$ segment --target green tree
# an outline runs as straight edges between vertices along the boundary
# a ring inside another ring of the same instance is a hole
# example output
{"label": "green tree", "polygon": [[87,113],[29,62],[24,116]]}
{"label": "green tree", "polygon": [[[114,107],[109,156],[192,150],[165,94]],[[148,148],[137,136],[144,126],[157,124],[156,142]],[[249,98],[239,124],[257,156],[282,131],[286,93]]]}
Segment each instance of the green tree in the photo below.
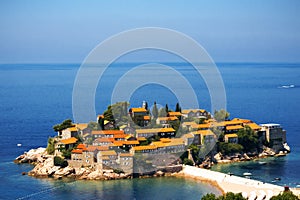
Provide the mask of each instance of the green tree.
{"label": "green tree", "polygon": [[249,126],[245,126],[245,128],[244,129],[240,129],[237,134],[238,136],[238,140],[239,144],[240,144],[244,147],[244,151],[247,152],[253,151],[257,150],[258,144],[259,142],[257,133],[252,130]]}
{"label": "green tree", "polygon": [[56,143],[54,138],[49,137],[48,140],[48,142],[46,150],[49,155],[53,155],[55,151],[55,143]]}
{"label": "green tree", "polygon": [[214,117],[218,122],[223,121],[229,119],[230,113],[223,109],[222,109],[218,111],[215,111],[214,113]]}
{"label": "green tree", "polygon": [[200,199],[203,200],[217,200],[217,198],[215,194],[210,193],[205,195]]}
{"label": "green tree", "polygon": [[183,164],[193,166],[194,165],[193,161],[187,158],[184,158],[183,163]]}
{"label": "green tree", "polygon": [[72,124],[72,120],[71,119],[67,119],[65,120],[60,124],[57,124],[53,126],[54,131],[59,132],[57,131],[61,131],[67,128],[75,126]]}
{"label": "green tree", "polygon": [[169,121],[169,123],[171,126],[175,131],[176,134],[179,129],[180,125],[180,121],[178,120],[174,120],[176,121]]}
{"label": "green tree", "polygon": [[165,112],[168,113],[169,111],[168,104],[166,104],[165,107]]}
{"label": "green tree", "polygon": [[87,127],[91,129],[92,130],[100,130],[101,128],[99,124],[100,123],[94,122],[89,122]]}
{"label": "green tree", "polygon": [[271,198],[271,200],[299,200],[299,198],[290,191],[285,191],[287,192],[283,192],[283,193],[278,195]]}
{"label": "green tree", "polygon": [[128,109],[129,103],[127,102],[118,102],[112,105],[108,106],[106,111],[104,111],[104,119],[110,121],[110,122],[119,123],[127,123],[128,121]]}
{"label": "green tree", "polygon": [[197,145],[193,144],[189,146],[190,151],[194,160],[196,164],[200,163],[201,161],[200,156],[199,158],[200,149]]}
{"label": "green tree", "polygon": [[219,142],[217,143],[218,147],[218,151],[225,155],[228,155],[236,153],[241,153],[243,151],[244,147],[242,145],[233,143]]}
{"label": "green tree", "polygon": [[213,194],[209,193],[211,194],[207,194],[202,197],[201,200],[247,200],[244,198],[243,197],[241,193],[235,194],[231,192],[229,192],[227,193],[222,196],[217,197]]}
{"label": "green tree", "polygon": [[181,112],[181,108],[178,102],[176,105],[175,112]]}
{"label": "green tree", "polygon": [[161,108],[159,111],[158,116],[161,117],[166,117],[167,116],[167,112],[166,112],[165,108]]}
{"label": "green tree", "polygon": [[103,117],[100,117],[98,120],[98,124],[101,130],[104,130],[104,121],[105,121]]}
{"label": "green tree", "polygon": [[54,165],[57,166],[63,167],[63,168],[68,166],[68,162],[62,158],[58,156],[55,156],[54,159]]}
{"label": "green tree", "polygon": [[158,109],[156,103],[155,101],[152,109],[152,114],[155,119],[158,117]]}

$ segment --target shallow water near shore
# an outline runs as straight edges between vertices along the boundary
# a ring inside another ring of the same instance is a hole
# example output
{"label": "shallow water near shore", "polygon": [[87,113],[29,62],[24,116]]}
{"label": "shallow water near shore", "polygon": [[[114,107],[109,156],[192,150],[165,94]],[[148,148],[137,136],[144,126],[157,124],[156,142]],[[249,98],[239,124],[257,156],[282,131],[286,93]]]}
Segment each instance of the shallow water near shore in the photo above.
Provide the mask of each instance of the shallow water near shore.
{"label": "shallow water near shore", "polygon": [[[93,183],[83,182],[68,183],[46,179],[38,179],[20,175],[23,171],[27,172],[31,169],[31,165],[18,165],[11,162],[18,156],[24,152],[36,147],[45,147],[49,136],[55,136],[51,127],[67,118],[72,118],[72,93],[73,85],[79,64],[19,64],[17,65],[0,65],[0,130],[2,138],[0,145],[0,199],[14,199],[22,197],[28,197],[28,199],[54,199],[66,197],[75,198],[87,197],[93,199],[104,192],[107,199],[112,199],[114,195],[129,193],[128,199],[136,196],[129,196],[135,194],[140,195],[149,188],[159,185],[166,191],[174,192],[174,199],[184,193],[186,199],[199,199],[202,193],[196,193],[203,188],[203,192],[216,191],[211,186],[207,187],[192,181],[166,177],[155,179],[120,180],[121,184],[117,181],[113,182],[103,183],[112,188],[107,192],[97,189]],[[214,170],[234,173],[240,175],[245,172],[251,172],[253,177],[266,182],[270,182],[278,176],[282,179],[273,184],[296,186],[300,181],[300,146],[299,141],[300,119],[300,64],[292,64],[226,63],[217,64],[224,81],[227,97],[227,108],[232,117],[248,118],[258,123],[274,122],[279,123],[287,130],[287,139],[292,151],[288,156],[279,158],[268,158],[265,165],[259,165],[257,161],[214,166]],[[165,88],[154,85],[147,85],[138,89],[131,98],[131,106],[141,106],[141,101],[146,100],[151,105],[155,100],[162,105],[168,103],[169,107],[174,109],[177,102],[175,95]],[[112,70],[107,72],[106,77],[102,82],[106,83],[97,89],[96,100],[96,112],[102,112],[110,102],[109,90],[113,88],[114,84],[124,67],[130,68],[130,64],[116,64],[117,72]],[[196,91],[201,108],[210,110],[210,103],[208,91],[201,77],[195,75],[195,71],[188,69],[183,63],[171,63],[178,71],[184,74]],[[159,188],[153,189],[158,194],[165,195]],[[284,85],[294,85],[294,88],[279,88]],[[166,75],[165,78],[173,78]],[[129,186],[120,187],[124,184]],[[178,187],[172,183],[177,183]],[[195,192],[198,196],[193,196]],[[19,142],[22,146],[18,147]]]}

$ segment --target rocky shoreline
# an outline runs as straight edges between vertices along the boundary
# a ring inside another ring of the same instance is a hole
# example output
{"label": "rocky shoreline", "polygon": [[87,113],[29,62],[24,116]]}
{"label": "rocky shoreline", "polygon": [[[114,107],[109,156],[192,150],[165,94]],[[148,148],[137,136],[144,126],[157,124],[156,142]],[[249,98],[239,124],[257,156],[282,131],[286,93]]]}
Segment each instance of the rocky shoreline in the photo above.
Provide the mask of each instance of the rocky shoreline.
{"label": "rocky shoreline", "polygon": [[144,174],[136,174],[116,173],[112,170],[105,170],[101,171],[92,167],[81,167],[77,168],[68,166],[64,167],[56,166],[54,164],[54,156],[47,153],[45,148],[36,148],[38,149],[33,149],[17,157],[14,162],[18,164],[27,163],[34,165],[34,167],[31,171],[22,173],[23,175],[27,175],[39,178],[52,178],[57,179],[68,178],[72,178],[78,180],[108,180],[127,179],[131,179],[137,177],[142,178],[153,177],[168,176],[172,176],[176,174],[176,172],[173,173],[160,171]]}
{"label": "rocky shoreline", "polygon": [[[39,147],[41,148],[33,149],[17,157],[14,162],[18,164],[26,163],[33,164],[34,168],[30,171],[21,173],[24,175],[28,174],[30,176],[41,178],[55,178],[53,179],[71,178],[79,180],[104,180],[127,179],[131,179],[137,177],[142,178],[149,177],[172,176],[176,176],[180,173],[180,169],[174,172],[165,172],[162,170],[146,174],[135,174],[117,173],[112,170],[105,170],[101,171],[92,167],[79,167],[77,168],[68,166],[64,167],[54,165],[54,156],[47,154],[46,148]],[[215,155],[213,159],[209,158],[207,159],[200,165],[197,167],[204,168],[209,168],[216,163],[219,164],[223,164],[246,161],[275,156],[282,156],[286,155],[285,151],[279,154],[276,154],[269,149],[265,149],[262,153],[254,155],[241,154],[229,157],[223,155],[219,153]]]}

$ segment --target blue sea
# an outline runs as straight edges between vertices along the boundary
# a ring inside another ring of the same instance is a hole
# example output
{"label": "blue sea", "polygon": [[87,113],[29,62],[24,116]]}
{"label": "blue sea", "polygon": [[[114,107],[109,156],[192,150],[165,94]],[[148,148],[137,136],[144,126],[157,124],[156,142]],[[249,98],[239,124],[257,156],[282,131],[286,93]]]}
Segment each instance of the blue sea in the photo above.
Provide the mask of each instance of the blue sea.
{"label": "blue sea", "polygon": [[[72,118],[72,98],[73,86],[80,64],[1,64],[0,69],[0,130],[2,139],[0,143],[0,199],[119,199],[142,199],[146,198],[175,199],[200,199],[202,195],[209,192],[220,193],[217,189],[207,184],[190,179],[176,178],[158,178],[110,181],[74,181],[70,180],[56,181],[49,179],[38,179],[21,175],[22,171],[28,172],[33,167],[27,164],[21,165],[14,164],[13,160],[19,155],[32,148],[45,147],[49,136],[55,136],[52,126],[68,118]],[[213,170],[233,173],[240,175],[245,172],[251,172],[254,178],[268,182],[272,182],[274,178],[281,177],[274,184],[294,186],[300,185],[300,145],[299,141],[300,119],[300,64],[282,63],[216,63],[224,82],[227,98],[227,109],[232,117],[247,118],[259,123],[280,123],[287,131],[287,139],[292,151],[288,156],[279,158],[269,158],[265,160],[266,164],[262,165],[257,161],[215,166]],[[116,63],[109,67],[100,81],[95,94],[95,105],[97,113],[102,113],[111,102],[112,91],[116,83],[125,72],[138,64],[136,63]],[[131,96],[130,100],[131,106],[140,106],[145,99],[151,107],[154,101],[163,106],[167,103],[170,109],[174,109],[178,99],[172,90],[158,84],[146,84],[138,88]],[[188,80],[196,94],[200,107],[211,111],[211,103],[209,93],[204,81],[187,63],[164,63],[174,68]],[[175,87],[184,90],[180,84],[176,84],[176,79],[167,73],[161,70],[162,78],[172,80]],[[140,74],[141,78],[151,72],[146,70]],[[20,143],[21,147],[16,146]]]}

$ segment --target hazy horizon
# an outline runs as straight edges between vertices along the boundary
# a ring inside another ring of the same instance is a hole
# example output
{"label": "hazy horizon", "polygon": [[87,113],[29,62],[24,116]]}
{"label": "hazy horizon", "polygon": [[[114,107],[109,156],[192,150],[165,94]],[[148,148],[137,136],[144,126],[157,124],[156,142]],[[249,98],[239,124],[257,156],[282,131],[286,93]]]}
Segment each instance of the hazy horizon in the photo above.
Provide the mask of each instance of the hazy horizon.
{"label": "hazy horizon", "polygon": [[[198,1],[191,1],[187,3],[179,1],[153,1],[149,2],[131,1],[124,2],[120,1],[90,1],[86,2],[80,1],[37,1],[33,0],[25,1],[12,0],[0,3],[0,63],[82,63],[90,51],[96,47],[99,43],[112,36],[126,30],[145,27],[159,27],[171,29],[184,33],[192,38],[205,48],[215,62],[288,62],[295,63],[300,62],[300,2],[296,0],[280,1],[281,0],[265,1],[256,0],[239,2],[234,0],[210,2]],[[124,59],[126,61],[149,61],[173,62],[174,58],[154,52],[149,54],[144,52]]]}

